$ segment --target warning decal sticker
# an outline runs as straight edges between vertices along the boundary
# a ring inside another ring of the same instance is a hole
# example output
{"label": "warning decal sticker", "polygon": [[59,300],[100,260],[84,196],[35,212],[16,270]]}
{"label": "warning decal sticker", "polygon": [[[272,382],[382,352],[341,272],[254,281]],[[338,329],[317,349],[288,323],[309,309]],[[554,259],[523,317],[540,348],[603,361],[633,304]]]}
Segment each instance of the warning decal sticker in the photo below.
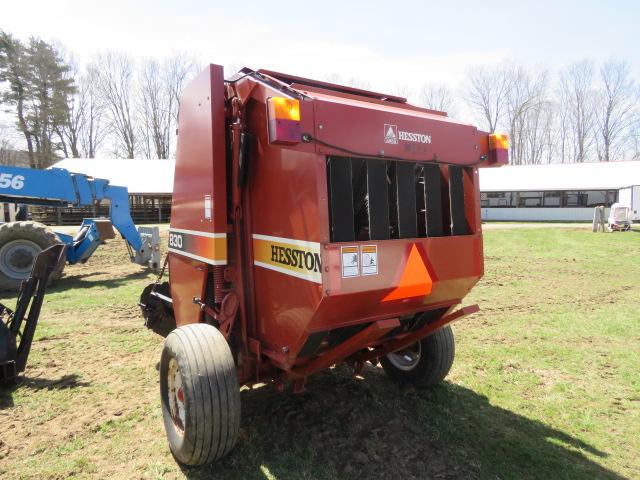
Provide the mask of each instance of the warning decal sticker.
{"label": "warning decal sticker", "polygon": [[342,276],[343,278],[354,277],[359,275],[359,250],[357,246],[346,246],[341,248]]}
{"label": "warning decal sticker", "polygon": [[362,275],[378,275],[378,262],[377,245],[364,245],[361,250]]}

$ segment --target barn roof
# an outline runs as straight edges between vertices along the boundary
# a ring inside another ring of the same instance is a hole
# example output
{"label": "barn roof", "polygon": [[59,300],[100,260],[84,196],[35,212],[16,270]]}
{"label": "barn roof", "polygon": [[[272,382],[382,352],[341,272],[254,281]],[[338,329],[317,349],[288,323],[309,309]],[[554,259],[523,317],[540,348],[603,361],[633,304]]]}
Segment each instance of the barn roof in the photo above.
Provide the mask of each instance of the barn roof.
{"label": "barn roof", "polygon": [[[565,190],[614,190],[633,185],[640,185],[640,161],[584,163],[511,166],[480,169],[480,188],[482,192],[501,191],[542,191]],[[175,160],[122,159],[98,158],[100,159],[63,159],[53,166],[63,168],[75,173],[81,173],[97,178],[104,178],[110,180],[111,184],[126,186],[131,194],[171,194],[173,189],[173,180]]]}
{"label": "barn roof", "polygon": [[174,160],[123,159],[114,159],[104,158],[88,159],[68,158],[58,162],[52,166],[65,169],[73,173],[81,173],[96,178],[108,179],[112,185],[126,186],[130,194],[171,194],[173,190],[173,180],[175,164]]}
{"label": "barn roof", "polygon": [[627,161],[621,162],[583,163],[510,166],[494,168],[480,168],[480,190],[484,192],[515,191],[589,190],[615,190],[633,185],[640,185],[640,161]]}

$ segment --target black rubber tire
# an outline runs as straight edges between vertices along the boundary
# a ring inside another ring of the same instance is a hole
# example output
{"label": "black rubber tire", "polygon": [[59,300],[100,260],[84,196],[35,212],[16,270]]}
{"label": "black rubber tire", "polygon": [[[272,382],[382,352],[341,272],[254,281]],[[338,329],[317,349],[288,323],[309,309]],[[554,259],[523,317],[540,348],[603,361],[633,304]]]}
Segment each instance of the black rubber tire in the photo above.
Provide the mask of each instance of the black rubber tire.
{"label": "black rubber tire", "polygon": [[411,370],[403,370],[398,368],[385,356],[380,359],[383,368],[386,374],[391,378],[401,383],[408,383],[417,384],[423,386],[434,386],[442,382],[449,372],[453,363],[455,355],[455,342],[453,332],[450,326],[447,325],[431,335],[420,340],[421,354],[419,359]]}
{"label": "black rubber tire", "polygon": [[[27,240],[34,243],[43,250],[53,245],[61,243],[59,237],[49,228],[45,225],[37,222],[23,221],[18,222],[11,222],[0,225],[0,248],[7,243],[16,240]],[[0,290],[9,290],[18,291],[24,278],[15,278],[0,270]],[[48,280],[48,285],[61,277],[66,262],[60,262],[57,268],[53,271]]]}
{"label": "black rubber tire", "polygon": [[[199,323],[179,327],[169,334],[165,341],[160,363],[160,389],[164,424],[170,448],[176,459],[181,463],[188,466],[204,465],[219,459],[228,454],[236,443],[240,424],[240,397],[236,371],[232,353],[225,338],[216,328],[207,324]],[[175,359],[182,381],[185,417],[183,435],[178,432],[171,415],[169,401],[168,371],[171,359]]]}

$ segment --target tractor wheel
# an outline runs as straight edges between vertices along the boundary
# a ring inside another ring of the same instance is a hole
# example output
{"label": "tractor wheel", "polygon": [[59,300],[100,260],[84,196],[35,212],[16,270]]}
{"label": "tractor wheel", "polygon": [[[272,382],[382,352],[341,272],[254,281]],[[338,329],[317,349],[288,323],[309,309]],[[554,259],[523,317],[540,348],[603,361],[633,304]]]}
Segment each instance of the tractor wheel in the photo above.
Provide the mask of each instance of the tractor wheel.
{"label": "tractor wheel", "polygon": [[[43,250],[53,245],[61,243],[57,235],[45,225],[35,222],[20,221],[7,223],[0,225],[0,290],[19,290],[22,281],[29,277],[35,257]],[[49,283],[60,278],[65,265],[63,261],[59,265],[49,278]]]}
{"label": "tractor wheel", "polygon": [[403,350],[389,354],[379,359],[386,374],[393,379],[402,383],[413,383],[425,386],[433,386],[441,382],[447,375],[453,363],[455,352],[455,344],[453,332],[450,326],[445,326],[434,333]]}
{"label": "tractor wheel", "polygon": [[160,391],[164,424],[171,451],[179,462],[189,466],[204,465],[225,456],[233,448],[238,435],[240,420],[240,401],[239,388],[233,356],[227,342],[221,333],[211,325],[200,323],[179,327],[169,334],[165,341],[160,363]]}

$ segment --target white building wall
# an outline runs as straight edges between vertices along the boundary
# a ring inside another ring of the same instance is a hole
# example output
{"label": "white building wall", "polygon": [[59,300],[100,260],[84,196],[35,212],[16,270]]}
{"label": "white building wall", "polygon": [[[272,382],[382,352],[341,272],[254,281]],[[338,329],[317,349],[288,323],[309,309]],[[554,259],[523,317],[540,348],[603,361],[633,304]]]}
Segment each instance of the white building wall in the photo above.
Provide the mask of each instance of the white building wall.
{"label": "white building wall", "polygon": [[618,201],[619,203],[627,205],[631,207],[631,217],[632,221],[640,221],[640,184],[635,186],[628,187],[619,190],[619,197]]}
{"label": "white building wall", "polygon": [[[527,208],[506,208],[481,208],[481,216],[483,221],[580,221],[592,221],[594,212],[593,208]],[[609,216],[609,208],[605,208],[605,217]]]}

